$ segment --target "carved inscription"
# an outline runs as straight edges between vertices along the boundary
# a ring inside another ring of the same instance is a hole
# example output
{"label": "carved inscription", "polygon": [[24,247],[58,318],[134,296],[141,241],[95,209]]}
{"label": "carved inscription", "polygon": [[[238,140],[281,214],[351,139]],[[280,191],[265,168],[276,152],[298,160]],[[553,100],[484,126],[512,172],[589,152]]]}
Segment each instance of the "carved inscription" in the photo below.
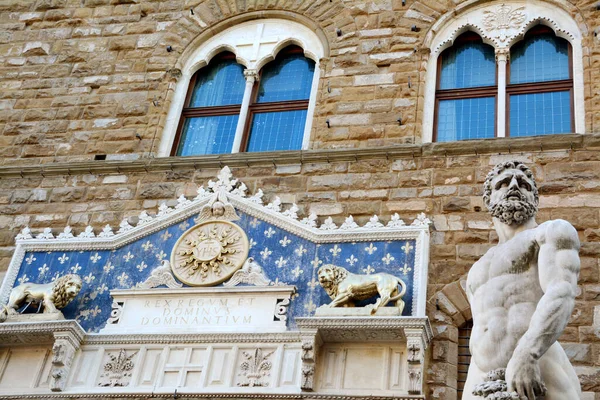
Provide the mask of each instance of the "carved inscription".
{"label": "carved inscription", "polygon": [[141,326],[154,325],[168,326],[197,325],[237,325],[252,324],[252,315],[244,310],[253,306],[254,298],[213,298],[170,299],[145,300],[144,308],[150,310],[154,316],[142,316],[140,322]]}

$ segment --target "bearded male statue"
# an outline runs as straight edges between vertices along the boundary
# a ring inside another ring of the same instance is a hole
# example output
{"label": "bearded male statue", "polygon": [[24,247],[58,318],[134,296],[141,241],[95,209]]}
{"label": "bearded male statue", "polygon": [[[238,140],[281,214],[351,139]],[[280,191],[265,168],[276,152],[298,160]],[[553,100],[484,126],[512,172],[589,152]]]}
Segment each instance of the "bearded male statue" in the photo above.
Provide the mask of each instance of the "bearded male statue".
{"label": "bearded male statue", "polygon": [[497,164],[485,179],[483,199],[493,218],[493,223],[499,238],[498,245],[490,249],[472,266],[467,279],[467,294],[471,307],[474,324],[470,341],[471,360],[463,400],[499,399],[524,400],[573,400],[580,399],[581,391],[578,378],[563,349],[557,341],[566,326],[574,306],[580,263],[578,252],[580,245],[577,233],[571,224],[563,220],[551,220],[538,225],[535,220],[538,203],[538,192],[531,170],[519,161]]}

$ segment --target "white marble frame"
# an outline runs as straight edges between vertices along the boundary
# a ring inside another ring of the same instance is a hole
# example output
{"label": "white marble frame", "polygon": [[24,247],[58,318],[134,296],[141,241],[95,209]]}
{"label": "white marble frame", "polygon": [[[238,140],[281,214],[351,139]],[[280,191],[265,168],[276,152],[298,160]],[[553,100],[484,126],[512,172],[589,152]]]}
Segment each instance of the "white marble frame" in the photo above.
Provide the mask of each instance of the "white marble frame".
{"label": "white marble frame", "polygon": [[[319,60],[325,56],[327,45],[319,35],[308,27],[298,22],[279,18],[265,18],[242,22],[220,32],[200,44],[191,51],[186,51],[183,58],[180,62],[182,75],[179,79],[175,87],[157,155],[159,157],[166,157],[170,155],[191,78],[195,72],[208,64],[213,57],[223,51],[229,51],[235,54],[238,62],[246,67],[246,87],[240,112],[240,116],[231,152],[236,154],[239,150],[250,100],[250,96],[254,82],[254,78],[263,66],[274,59],[279,51],[289,45],[294,44],[303,48],[305,56],[315,62],[315,67],[311,89],[301,150],[308,149],[320,74]],[[286,26],[286,34],[277,38],[277,42],[273,45],[261,49],[259,44],[256,57],[244,57],[240,49],[244,34],[249,30],[256,30],[260,24],[271,24],[276,27]]]}
{"label": "white marble frame", "polygon": [[[408,226],[367,228],[361,227],[345,230],[324,230],[309,226],[299,221],[244,197],[231,193],[227,196],[236,209],[315,243],[332,243],[378,241],[412,239],[416,240],[415,251],[415,260],[413,306],[413,316],[425,316],[427,281],[429,254],[429,227],[427,223]],[[57,239],[37,239],[17,240],[15,250],[0,290],[0,305],[5,303],[15,282],[26,252],[35,251],[113,250],[177,223],[199,213],[200,209],[209,202],[210,196],[200,200],[191,202],[187,205],[150,221],[109,237]]]}
{"label": "white marble frame", "polygon": [[[484,42],[494,47],[498,60],[506,65],[506,53],[512,45],[521,40],[529,29],[538,24],[546,25],[553,30],[557,36],[566,39],[572,47],[573,100],[574,108],[575,133],[585,133],[584,84],[582,30],[576,21],[568,13],[578,11],[571,5],[562,0],[542,1],[537,0],[503,1],[491,1],[476,0],[465,3],[440,17],[427,34],[424,43],[424,47],[430,49],[425,80],[425,91],[424,114],[422,129],[422,143],[430,143],[433,139],[435,104],[435,95],[437,80],[437,67],[438,57],[442,51],[451,46],[459,35],[470,30],[480,35]],[[483,11],[493,11],[503,3],[513,8],[524,7],[525,20],[518,29],[506,29],[507,37],[502,39],[485,27],[483,21]],[[505,115],[505,91],[499,90],[497,102],[497,137],[505,137],[505,119],[500,116]],[[499,86],[506,73],[506,68],[502,71],[498,67],[498,82]]]}

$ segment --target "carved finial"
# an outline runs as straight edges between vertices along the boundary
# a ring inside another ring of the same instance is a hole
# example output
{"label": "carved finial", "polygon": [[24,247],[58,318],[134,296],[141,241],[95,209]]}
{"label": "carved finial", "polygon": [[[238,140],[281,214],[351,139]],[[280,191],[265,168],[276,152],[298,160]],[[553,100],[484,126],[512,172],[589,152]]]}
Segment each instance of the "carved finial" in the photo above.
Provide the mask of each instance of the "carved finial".
{"label": "carved finial", "polygon": [[424,213],[420,213],[412,223],[411,226],[418,226],[416,227],[423,226],[428,226],[431,224],[431,220],[429,218],[428,219]]}
{"label": "carved finial", "polygon": [[337,225],[333,222],[332,217],[328,217],[319,228],[321,230],[333,230],[337,229]]}
{"label": "carved finial", "polygon": [[78,238],[87,239],[94,238],[95,236],[94,232],[92,227],[88,225],[83,232],[81,232],[78,236]]}
{"label": "carved finial", "polygon": [[111,227],[108,223],[103,229],[101,233],[98,236],[98,237],[103,238],[107,238],[113,236],[114,236],[114,232],[113,232]]}
{"label": "carved finial", "polygon": [[376,215],[372,216],[369,221],[364,226],[364,228],[368,228],[373,229],[380,228],[384,226],[379,220],[378,216]]}
{"label": "carved finial", "polygon": [[252,196],[248,199],[252,202],[261,205],[263,204],[263,202],[262,198],[264,194],[262,190],[262,189],[259,188],[257,192]]}
{"label": "carved finial", "polygon": [[298,207],[294,202],[291,207],[287,210],[282,213],[282,215],[286,216],[295,220],[299,219],[298,218],[297,211],[298,213],[299,209]]}
{"label": "carved finial", "polygon": [[139,216],[139,221],[138,225],[140,225],[148,223],[152,221],[153,219],[152,215],[151,217],[145,210],[141,212]]}
{"label": "carved finial", "polygon": [[359,226],[354,220],[353,216],[351,215],[347,217],[344,222],[340,227],[340,229],[344,230],[348,230],[355,229],[359,228]]}
{"label": "carved finial", "polygon": [[405,226],[405,222],[402,220],[398,214],[399,213],[395,213],[391,218],[387,225],[388,228],[396,228],[400,227]]}
{"label": "carved finial", "polygon": [[28,227],[24,227],[20,233],[16,235],[16,240],[28,240],[33,239],[30,228]]}
{"label": "carved finial", "polygon": [[317,219],[317,215],[314,213],[310,213],[308,217],[303,218],[300,222],[310,227],[314,228],[318,225],[316,223]]}
{"label": "carved finial", "polygon": [[36,239],[54,239],[54,237],[52,233],[51,228],[45,228],[42,233],[38,234],[36,237]]}
{"label": "carved finial", "polygon": [[274,200],[266,206],[264,207],[271,210],[272,210],[276,212],[280,212],[281,206],[281,201],[279,197],[277,195]]}
{"label": "carved finial", "polygon": [[177,204],[174,208],[178,210],[184,208],[191,204],[191,202],[192,201],[188,200],[182,193],[177,200]]}
{"label": "carved finial", "polygon": [[74,238],[74,236],[72,233],[72,229],[71,227],[67,225],[62,232],[58,235],[57,239],[61,239],[62,240]]}
{"label": "carved finial", "polygon": [[126,218],[122,220],[120,224],[120,227],[117,233],[123,233],[128,231],[134,228],[132,225],[130,225],[127,219],[128,218]]}

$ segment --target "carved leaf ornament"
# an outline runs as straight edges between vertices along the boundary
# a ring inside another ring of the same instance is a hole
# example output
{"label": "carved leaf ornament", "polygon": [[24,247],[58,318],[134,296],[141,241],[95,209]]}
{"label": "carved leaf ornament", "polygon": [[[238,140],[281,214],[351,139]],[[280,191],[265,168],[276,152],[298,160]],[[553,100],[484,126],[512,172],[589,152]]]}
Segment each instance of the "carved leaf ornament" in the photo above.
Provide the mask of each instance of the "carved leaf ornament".
{"label": "carved leaf ornament", "polygon": [[251,387],[258,386],[268,386],[268,382],[263,381],[262,378],[270,375],[270,371],[272,367],[272,363],[268,358],[275,352],[273,351],[266,353],[260,348],[256,348],[255,350],[250,352],[244,351],[243,356],[247,359],[240,364],[240,375],[245,377],[245,381],[239,382],[237,386],[247,386]]}

